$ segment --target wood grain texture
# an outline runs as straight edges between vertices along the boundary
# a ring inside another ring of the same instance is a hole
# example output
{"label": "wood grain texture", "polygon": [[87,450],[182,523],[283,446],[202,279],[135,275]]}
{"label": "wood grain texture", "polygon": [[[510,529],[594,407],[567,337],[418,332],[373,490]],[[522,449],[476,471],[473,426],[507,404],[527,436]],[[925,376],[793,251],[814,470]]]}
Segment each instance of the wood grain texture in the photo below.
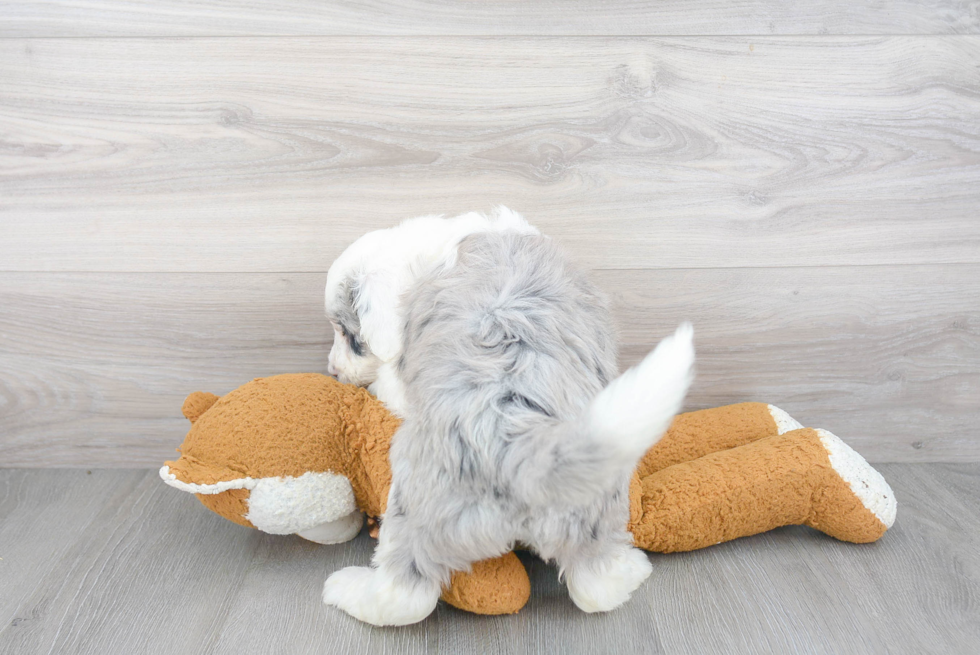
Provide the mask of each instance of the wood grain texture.
{"label": "wood grain texture", "polygon": [[332,333],[322,311],[325,274],[307,275],[128,276],[19,274],[7,280],[0,305],[3,406],[0,465],[71,466],[90,466],[99,461],[146,466],[173,454],[188,426],[178,411],[184,397],[193,390],[226,392],[255,377],[287,372],[324,371]]}
{"label": "wood grain texture", "polygon": [[950,263],[980,263],[980,37],[538,38],[0,39],[0,222],[0,269],[11,271],[320,271],[358,234],[416,214],[483,209],[502,201],[523,212],[591,268],[685,268]]}
{"label": "wood grain texture", "polygon": [[476,617],[442,605],[425,623],[404,628],[375,630],[320,604],[321,582],[337,567],[368,562],[375,542],[363,534],[350,543],[329,547],[241,528],[207,511],[192,497],[164,486],[153,471],[0,471],[0,574],[5,586],[0,598],[0,653],[66,652],[213,653],[327,652],[364,653],[646,653],[822,653],[875,654],[970,653],[980,639],[976,610],[980,603],[980,556],[975,546],[980,533],[974,502],[980,491],[980,467],[976,464],[891,464],[880,467],[895,489],[899,507],[897,525],[875,544],[855,545],[838,542],[807,528],[786,528],[689,553],[651,556],[655,572],[624,607],[605,615],[585,615],[573,607],[553,568],[529,554],[521,556],[528,567],[533,589],[530,604],[514,617]]}
{"label": "wood grain texture", "polygon": [[894,1],[885,6],[873,0],[804,0],[795,2],[783,0],[666,0],[654,2],[566,0],[558,4],[542,0],[524,1],[452,2],[447,0],[349,1],[282,0],[273,4],[244,0],[193,2],[182,0],[116,0],[110,3],[99,0],[31,2],[26,0],[5,0],[0,5],[0,36],[198,36],[221,35],[676,35],[863,34],[930,34],[977,33],[980,29],[980,11],[976,2],[965,0]]}
{"label": "wood grain texture", "polygon": [[[879,267],[598,271],[593,277],[610,295],[624,345],[620,362],[631,366],[682,320],[693,320],[697,331],[698,377],[687,404],[692,409],[756,399],[780,405],[807,424],[833,431],[873,461],[980,461],[980,265]],[[324,273],[260,274],[58,274],[0,273],[0,466],[153,466],[172,455],[188,427],[178,410],[185,395],[197,389],[224,394],[254,377],[286,372],[325,371],[331,335],[321,310]]]}

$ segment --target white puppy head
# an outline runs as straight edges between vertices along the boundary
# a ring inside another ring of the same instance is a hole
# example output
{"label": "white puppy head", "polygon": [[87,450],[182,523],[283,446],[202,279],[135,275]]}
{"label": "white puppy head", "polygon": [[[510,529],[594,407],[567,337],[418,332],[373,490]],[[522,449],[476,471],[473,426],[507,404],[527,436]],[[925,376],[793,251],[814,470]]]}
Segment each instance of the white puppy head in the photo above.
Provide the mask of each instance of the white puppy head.
{"label": "white puppy head", "polygon": [[373,231],[362,236],[344,251],[328,271],[325,293],[326,313],[334,328],[334,342],[329,356],[328,372],[344,383],[367,386],[374,382],[380,365],[400,356],[402,344],[403,316],[400,299],[403,294],[418,277],[436,267],[454,265],[459,242],[468,235],[480,231],[511,230],[527,233],[538,232],[519,215],[504,207],[498,207],[488,216],[473,212],[449,219],[436,216],[426,216],[407,220],[392,228]]}
{"label": "white puppy head", "polygon": [[385,253],[392,247],[385,229],[366,234],[349,247],[333,264],[328,273],[325,294],[326,313],[334,329],[334,339],[328,362],[328,372],[344,383],[367,386],[375,380],[380,365],[395,358],[400,350],[400,313],[398,309],[399,290],[405,283],[399,280],[399,267],[386,265]]}

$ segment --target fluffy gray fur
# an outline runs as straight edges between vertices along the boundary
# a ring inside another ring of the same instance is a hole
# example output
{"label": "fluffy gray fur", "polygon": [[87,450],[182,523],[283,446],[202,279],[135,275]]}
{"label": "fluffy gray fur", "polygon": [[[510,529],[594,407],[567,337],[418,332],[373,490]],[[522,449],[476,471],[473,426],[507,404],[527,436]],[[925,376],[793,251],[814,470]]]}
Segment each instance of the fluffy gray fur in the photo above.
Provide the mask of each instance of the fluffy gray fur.
{"label": "fluffy gray fur", "polygon": [[631,466],[623,466],[609,477],[600,442],[573,434],[585,427],[580,418],[598,392],[617,375],[617,353],[606,300],[582,274],[572,268],[549,238],[506,233],[484,233],[464,239],[456,267],[420,280],[406,297],[407,316],[403,353],[398,365],[411,411],[391,444],[393,482],[383,526],[388,536],[378,558],[405,577],[420,576],[446,583],[453,570],[467,569],[472,562],[504,553],[520,541],[565,567],[578,558],[592,558],[613,543],[627,544],[628,488]]}

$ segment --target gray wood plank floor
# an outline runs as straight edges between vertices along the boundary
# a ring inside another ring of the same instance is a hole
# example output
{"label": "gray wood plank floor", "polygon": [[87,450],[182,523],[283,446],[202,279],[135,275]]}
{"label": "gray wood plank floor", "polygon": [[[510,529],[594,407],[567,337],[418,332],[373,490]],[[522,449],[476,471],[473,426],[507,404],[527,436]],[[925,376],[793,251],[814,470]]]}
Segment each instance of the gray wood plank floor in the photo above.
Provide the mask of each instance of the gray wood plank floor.
{"label": "gray wood plank floor", "polygon": [[973,654],[980,643],[980,551],[975,547],[980,535],[980,464],[893,464],[880,466],[900,500],[898,523],[879,543],[861,546],[840,543],[805,528],[786,528],[687,554],[651,555],[656,572],[624,608],[603,616],[578,613],[557,581],[555,569],[526,555],[534,592],[529,605],[515,617],[480,618],[442,606],[421,625],[398,629],[372,629],[320,604],[318,591],[329,572],[343,565],[368,562],[374,543],[364,534],[344,546],[318,546],[293,537],[277,537],[242,528],[206,511],[192,496],[164,487],[153,470],[0,470],[0,653],[305,653],[309,652],[390,653],[812,653]]}

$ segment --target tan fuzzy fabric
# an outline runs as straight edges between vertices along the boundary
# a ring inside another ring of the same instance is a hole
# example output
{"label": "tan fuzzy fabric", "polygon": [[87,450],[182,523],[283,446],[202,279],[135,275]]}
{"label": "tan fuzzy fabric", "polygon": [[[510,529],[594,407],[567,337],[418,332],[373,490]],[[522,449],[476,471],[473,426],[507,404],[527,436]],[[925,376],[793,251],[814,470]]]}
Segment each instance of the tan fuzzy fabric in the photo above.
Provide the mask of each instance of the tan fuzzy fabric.
{"label": "tan fuzzy fabric", "polygon": [[764,437],[778,434],[778,429],[766,403],[749,402],[696,411],[678,415],[663,438],[647,452],[637,467],[637,475],[642,479],[655,472],[678,463],[690,461],[711,453],[737,447]]}
{"label": "tan fuzzy fabric", "polygon": [[875,540],[884,533],[885,527],[860,501],[831,467],[827,453],[814,429],[800,429],[781,435],[769,436],[735,448],[716,452],[662,469],[643,479],[642,519],[633,531],[636,546],[656,552],[688,551],[787,525],[806,524],[846,541],[862,542]]}
{"label": "tan fuzzy fabric", "polygon": [[369,516],[376,518],[382,516],[386,508],[388,493],[391,482],[391,471],[388,457],[392,436],[400,425],[400,420],[389,412],[383,405],[363,389],[359,389],[362,393],[352,396],[344,410],[345,420],[344,430],[346,446],[350,456],[350,465],[347,474],[354,490],[358,507]]}
{"label": "tan fuzzy fabric", "polygon": [[227,519],[246,527],[256,527],[245,517],[248,512],[248,499],[251,492],[247,489],[231,489],[218,494],[194,494],[204,506]]}
{"label": "tan fuzzy fabric", "polygon": [[643,512],[642,499],[643,490],[642,483],[637,473],[634,473],[630,481],[629,491],[630,513],[627,528],[631,533],[638,527],[642,519]]}
{"label": "tan fuzzy fabric", "polygon": [[453,575],[450,587],[443,591],[442,599],[457,608],[480,614],[491,615],[510,614],[515,613],[525,605],[530,596],[530,583],[525,568],[514,552],[510,552],[500,557],[475,563],[471,573],[457,573]]}
{"label": "tan fuzzy fabric", "polygon": [[182,408],[183,414],[192,424],[220,398],[212,393],[204,392],[194,392],[187,397],[184,402]]}
{"label": "tan fuzzy fabric", "polygon": [[[351,458],[344,439],[337,439],[344,431],[344,410],[352,404],[356,390],[324,376],[312,375],[285,375],[253,380],[216,401],[195,420],[180,449],[181,457],[175,462],[168,462],[172,473],[185,482],[210,483],[246,478],[297,476],[309,471],[347,474]],[[204,394],[192,394],[184,404],[196,408],[195,400]]]}
{"label": "tan fuzzy fabric", "polygon": [[[202,392],[191,394],[184,403],[183,413],[194,422],[180,449],[181,457],[176,461],[166,463],[179,481],[206,484],[240,479],[288,476],[297,477],[308,471],[339,473],[350,479],[358,505],[368,514],[375,516],[382,514],[390,481],[390,468],[387,457],[391,437],[400,422],[364,389],[342,384],[332,378],[316,374],[293,374],[256,379],[221,398]],[[223,508],[232,508],[235,504],[222,504]]]}

